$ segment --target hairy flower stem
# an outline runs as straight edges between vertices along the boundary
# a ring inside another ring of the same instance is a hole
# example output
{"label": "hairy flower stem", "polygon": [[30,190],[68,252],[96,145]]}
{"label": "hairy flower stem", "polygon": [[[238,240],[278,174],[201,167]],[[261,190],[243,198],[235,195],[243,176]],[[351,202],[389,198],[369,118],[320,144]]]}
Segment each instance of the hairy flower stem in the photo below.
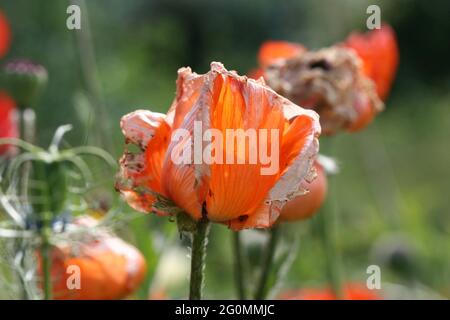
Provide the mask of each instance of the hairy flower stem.
{"label": "hairy flower stem", "polygon": [[341,258],[337,245],[337,220],[336,213],[331,203],[329,198],[324,205],[324,207],[318,215],[320,225],[319,227],[325,253],[326,263],[326,270],[329,283],[333,292],[337,299],[343,299],[342,281]]}
{"label": "hairy flower stem", "polygon": [[200,300],[202,297],[202,291],[204,279],[204,273],[206,253],[206,249],[208,240],[208,236],[210,228],[210,223],[206,218],[202,218],[196,223],[196,227],[192,234],[191,259],[190,289],[189,294],[189,300]]}
{"label": "hairy flower stem", "polygon": [[270,237],[266,247],[262,263],[262,268],[261,274],[254,297],[258,300],[265,299],[269,290],[268,286],[268,282],[270,277],[270,273],[274,258],[275,254],[276,247],[279,237],[279,226],[274,226],[270,231]]}
{"label": "hairy flower stem", "polygon": [[244,279],[244,272],[245,274],[244,265],[244,259],[242,250],[242,246],[240,236],[240,232],[236,231],[238,232],[233,232],[233,247],[235,262],[234,260],[235,275],[236,287],[238,299],[242,300],[246,299],[246,293]]}

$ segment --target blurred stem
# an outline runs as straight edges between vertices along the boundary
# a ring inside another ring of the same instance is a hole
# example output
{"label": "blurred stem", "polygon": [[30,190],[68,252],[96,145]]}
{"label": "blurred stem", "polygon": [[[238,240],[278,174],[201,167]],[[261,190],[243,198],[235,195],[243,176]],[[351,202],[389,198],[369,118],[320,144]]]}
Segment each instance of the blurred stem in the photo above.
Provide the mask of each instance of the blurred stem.
{"label": "blurred stem", "polygon": [[18,267],[17,274],[20,284],[20,291],[21,299],[26,300],[27,300],[31,297],[30,296],[27,289],[27,285],[24,273],[25,271],[25,253],[26,251],[24,245],[24,239],[20,238],[18,238],[17,240],[16,238],[16,242],[18,261]]}
{"label": "blurred stem", "polygon": [[[20,108],[23,110],[20,114],[20,138],[26,142],[31,143],[29,144],[34,144],[35,140],[35,128],[36,116],[34,110],[29,108]],[[31,164],[28,162],[22,167],[20,188],[21,188],[20,192],[23,202],[27,201],[28,189],[29,173],[30,175]]]}
{"label": "blurred stem", "polygon": [[279,237],[279,226],[273,226],[270,230],[270,237],[265,250],[262,264],[262,268],[261,275],[257,287],[255,294],[255,299],[260,300],[266,298],[268,292],[268,288],[267,286],[274,258],[276,247]]}
{"label": "blurred stem", "polygon": [[110,132],[109,115],[105,107],[101,94],[101,85],[99,80],[97,67],[95,57],[95,53],[90,26],[87,6],[85,0],[71,0],[70,3],[77,4],[81,9],[82,24],[81,29],[75,31],[76,38],[76,42],[79,53],[82,74],[86,85],[86,89],[91,106],[95,109],[95,113],[91,111],[89,122],[87,126],[86,141],[90,130],[93,130],[98,143],[108,151],[111,153],[113,149]]}
{"label": "blurred stem", "polygon": [[342,284],[341,257],[337,247],[337,224],[334,210],[330,210],[330,204],[324,206],[319,215],[320,223],[319,227],[325,253],[327,278],[332,290],[337,299],[342,299],[343,295]]}
{"label": "blurred stem", "polygon": [[41,228],[41,244],[40,251],[42,262],[43,287],[44,295],[44,300],[51,300],[52,298],[51,272],[50,248],[50,243],[49,239],[50,235],[50,231],[46,221],[46,225]]}
{"label": "blurred stem", "polygon": [[204,279],[205,260],[206,254],[206,250],[210,225],[209,221],[205,218],[201,218],[196,224],[196,229],[192,233],[191,258],[191,266],[190,285],[189,300],[200,300],[202,297],[202,290]]}
{"label": "blurred stem", "polygon": [[[21,107],[18,109],[24,111],[18,111],[19,113],[18,117],[20,132],[20,138],[25,141],[33,145],[35,141],[36,128],[36,116],[34,110],[29,108]],[[20,241],[18,250],[20,255],[19,266],[21,270],[19,273],[19,277],[21,284],[21,294],[23,299],[29,299],[26,281],[21,273],[25,272],[25,257],[26,251],[23,243]],[[29,179],[31,167],[31,163],[27,163],[23,165],[20,175],[21,175],[20,184],[20,192],[21,198],[24,203],[28,201],[28,193]]]}
{"label": "blurred stem", "polygon": [[150,227],[148,223],[148,217],[144,215],[140,215],[134,219],[130,219],[130,224],[138,249],[142,252],[144,256],[148,266],[146,276],[137,293],[137,297],[142,300],[146,300],[148,299],[153,276],[157,266],[158,257],[154,249],[153,240],[153,234],[149,232]]}
{"label": "blurred stem", "polygon": [[235,263],[234,262],[235,271],[235,275],[236,287],[238,299],[242,300],[246,299],[246,293],[244,281],[244,265],[242,247],[240,233],[241,232],[237,231],[233,233],[233,244]]}
{"label": "blurred stem", "polygon": [[[45,300],[52,300],[51,266],[50,251],[51,248],[50,239],[52,231],[52,214],[51,210],[52,206],[50,202],[55,193],[52,194],[51,188],[48,183],[44,183],[40,191],[39,198],[44,199],[40,206],[33,208],[35,214],[39,215],[40,224],[38,224],[38,230],[37,230],[40,240],[40,246],[39,251],[42,264],[43,293]],[[44,181],[48,180],[52,181],[51,177],[49,177],[50,169],[49,171],[45,164],[36,163],[33,172],[35,173],[37,181]],[[60,173],[51,172],[55,174],[62,174]]]}

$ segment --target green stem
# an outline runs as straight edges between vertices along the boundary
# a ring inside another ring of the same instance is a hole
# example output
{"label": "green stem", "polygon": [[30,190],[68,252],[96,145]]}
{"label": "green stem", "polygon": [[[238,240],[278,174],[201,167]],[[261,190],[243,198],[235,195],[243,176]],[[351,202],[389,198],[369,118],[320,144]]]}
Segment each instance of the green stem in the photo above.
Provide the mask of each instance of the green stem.
{"label": "green stem", "polygon": [[43,226],[41,229],[41,244],[40,251],[42,262],[43,287],[44,296],[44,300],[51,300],[52,298],[51,270],[51,266],[50,251],[51,248],[49,238],[49,230],[47,226]]}
{"label": "green stem", "polygon": [[[20,138],[28,143],[33,144],[35,139],[35,120],[36,118],[34,110],[26,108],[20,113]],[[27,201],[28,195],[28,185],[31,166],[30,163],[26,163],[22,168],[21,177],[21,189],[20,191],[21,197],[24,202]]]}
{"label": "green stem", "polygon": [[327,278],[332,290],[337,299],[341,299],[344,297],[343,292],[343,281],[341,265],[342,265],[341,256],[337,246],[337,221],[336,213],[333,206],[330,203],[330,197],[324,205],[324,206],[318,216],[320,223],[319,227],[325,253]]}
{"label": "green stem", "polygon": [[25,267],[25,254],[26,252],[24,243],[24,239],[20,238],[18,238],[15,243],[17,254],[18,258],[19,256],[18,265],[17,275],[20,285],[20,295],[22,300],[29,300],[30,297],[28,293],[26,279],[25,281],[25,276],[23,275]]}
{"label": "green stem", "polygon": [[51,246],[50,242],[50,238],[52,234],[52,213],[51,208],[56,208],[50,202],[53,196],[54,198],[56,193],[51,191],[48,183],[54,182],[53,177],[55,175],[62,174],[51,168],[47,167],[47,164],[39,163],[35,163],[34,171],[38,181],[45,181],[39,195],[43,199],[45,199],[42,204],[33,208],[38,216],[39,214],[40,224],[38,231],[40,239],[40,246],[39,251],[42,264],[42,277],[44,300],[51,300],[52,298],[51,260],[50,255]]}
{"label": "green stem", "polygon": [[244,265],[242,248],[240,236],[240,232],[233,232],[233,245],[235,261],[234,265],[235,269],[235,275],[236,287],[238,299],[242,300],[246,300],[246,292],[244,282]]}
{"label": "green stem", "polygon": [[191,263],[190,287],[189,296],[189,300],[200,300],[202,297],[202,290],[204,279],[204,273],[206,252],[206,248],[208,240],[208,235],[210,227],[210,224],[208,220],[202,217],[196,224],[196,229],[192,233]]}
{"label": "green stem", "polygon": [[[19,118],[20,138],[28,143],[33,144],[35,139],[35,132],[36,118],[34,110],[29,108],[22,107],[18,109],[24,111],[19,111]],[[30,163],[26,163],[21,170],[20,195],[23,202],[28,202],[28,188],[31,165]],[[18,250],[20,255],[20,259],[19,263],[22,270],[21,272],[23,272],[25,268],[25,256],[26,252],[25,247],[23,240],[19,240],[20,244]],[[21,295],[23,299],[28,300],[29,296],[27,288],[26,280],[24,279],[22,274],[19,274],[19,277],[21,285]]]}
{"label": "green stem", "polygon": [[276,246],[279,238],[279,226],[274,226],[270,231],[270,236],[263,258],[261,275],[258,284],[255,295],[255,299],[260,300],[266,298],[268,291],[268,281],[270,277],[270,273],[274,258]]}

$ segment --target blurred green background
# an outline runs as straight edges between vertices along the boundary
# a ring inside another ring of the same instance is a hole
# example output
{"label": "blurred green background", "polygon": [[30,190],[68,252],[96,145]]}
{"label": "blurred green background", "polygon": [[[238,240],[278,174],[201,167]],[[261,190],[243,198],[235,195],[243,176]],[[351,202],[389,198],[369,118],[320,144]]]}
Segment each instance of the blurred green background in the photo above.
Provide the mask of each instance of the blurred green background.
{"label": "blurred green background", "polygon": [[[142,0],[89,0],[82,12],[83,19],[89,16],[92,43],[86,40],[87,27],[81,35],[66,28],[66,8],[70,2],[55,0],[39,1],[16,0],[2,2],[0,6],[10,20],[13,32],[12,48],[2,63],[13,57],[26,57],[44,65],[49,71],[49,84],[37,107],[39,144],[47,145],[56,127],[66,123],[73,123],[75,129],[66,137],[71,144],[102,144],[118,158],[123,150],[123,138],[119,129],[119,118],[126,113],[142,107],[165,113],[174,97],[177,68],[189,66],[198,73],[207,72],[210,61],[221,61],[228,68],[244,74],[257,65],[256,56],[260,44],[267,39],[279,39],[300,42],[311,48],[327,46],[344,39],[353,30],[365,31],[366,9],[371,3],[381,6],[381,19],[391,24],[397,33],[400,49],[400,64],[398,74],[385,110],[370,127],[358,134],[342,134],[332,140],[321,139],[323,153],[335,157],[341,166],[341,173],[333,178],[329,200],[339,213],[339,248],[342,252],[345,277],[350,281],[366,282],[366,268],[373,263],[381,266],[383,287],[386,296],[415,297],[450,297],[450,92],[450,41],[450,1],[351,1],[311,0],[307,1],[229,0],[208,1]],[[325,261],[315,218],[310,221],[286,226],[288,235],[300,235],[300,246],[292,266],[281,285],[281,289],[321,285],[325,282]],[[156,272],[158,255],[179,243],[174,224],[165,219],[134,214],[125,206],[130,218],[119,224],[118,232],[141,248],[149,259],[149,280]],[[232,268],[231,233],[223,226],[214,226],[211,235],[207,264],[206,296],[210,298],[235,298]],[[181,270],[172,270],[181,275],[181,281],[171,289],[161,287],[168,297],[179,298],[186,294],[187,276]],[[82,47],[85,43],[93,45],[96,66],[88,64],[93,61]],[[99,79],[98,97],[90,97],[91,80]],[[245,236],[250,245],[262,236],[248,231]],[[111,174],[105,172],[107,191],[113,194]],[[95,136],[98,127],[105,132],[103,140]],[[177,259],[165,259],[176,269]],[[95,105],[102,105],[104,110],[96,113]],[[180,245],[181,257],[188,253]],[[87,63],[87,72],[83,73],[83,63]],[[249,271],[253,274],[256,270],[254,265]]]}

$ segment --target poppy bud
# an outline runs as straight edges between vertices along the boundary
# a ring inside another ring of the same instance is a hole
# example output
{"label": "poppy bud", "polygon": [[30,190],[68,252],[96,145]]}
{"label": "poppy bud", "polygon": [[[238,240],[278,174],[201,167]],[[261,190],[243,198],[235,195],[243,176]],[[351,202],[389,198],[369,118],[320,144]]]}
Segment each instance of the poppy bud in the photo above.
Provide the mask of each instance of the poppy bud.
{"label": "poppy bud", "polygon": [[9,92],[20,108],[30,107],[34,104],[40,94],[46,86],[48,78],[47,70],[43,66],[34,63],[28,60],[18,59],[9,62],[3,67],[0,86]]}
{"label": "poppy bud", "polygon": [[90,236],[87,231],[83,238],[70,241],[58,243],[52,248],[51,257],[51,269],[53,297],[59,300],[111,300],[124,298],[135,290],[145,278],[146,266],[145,260],[141,253],[134,247],[99,227],[96,220],[86,216],[77,219],[70,227],[96,228],[96,233]]}
{"label": "poppy bud", "polygon": [[292,221],[303,220],[309,218],[320,209],[326,197],[327,189],[327,179],[325,171],[320,164],[316,162],[314,166],[316,170],[317,174],[316,178],[311,182],[306,184],[307,193],[288,201],[282,209],[280,217],[280,221]]}

